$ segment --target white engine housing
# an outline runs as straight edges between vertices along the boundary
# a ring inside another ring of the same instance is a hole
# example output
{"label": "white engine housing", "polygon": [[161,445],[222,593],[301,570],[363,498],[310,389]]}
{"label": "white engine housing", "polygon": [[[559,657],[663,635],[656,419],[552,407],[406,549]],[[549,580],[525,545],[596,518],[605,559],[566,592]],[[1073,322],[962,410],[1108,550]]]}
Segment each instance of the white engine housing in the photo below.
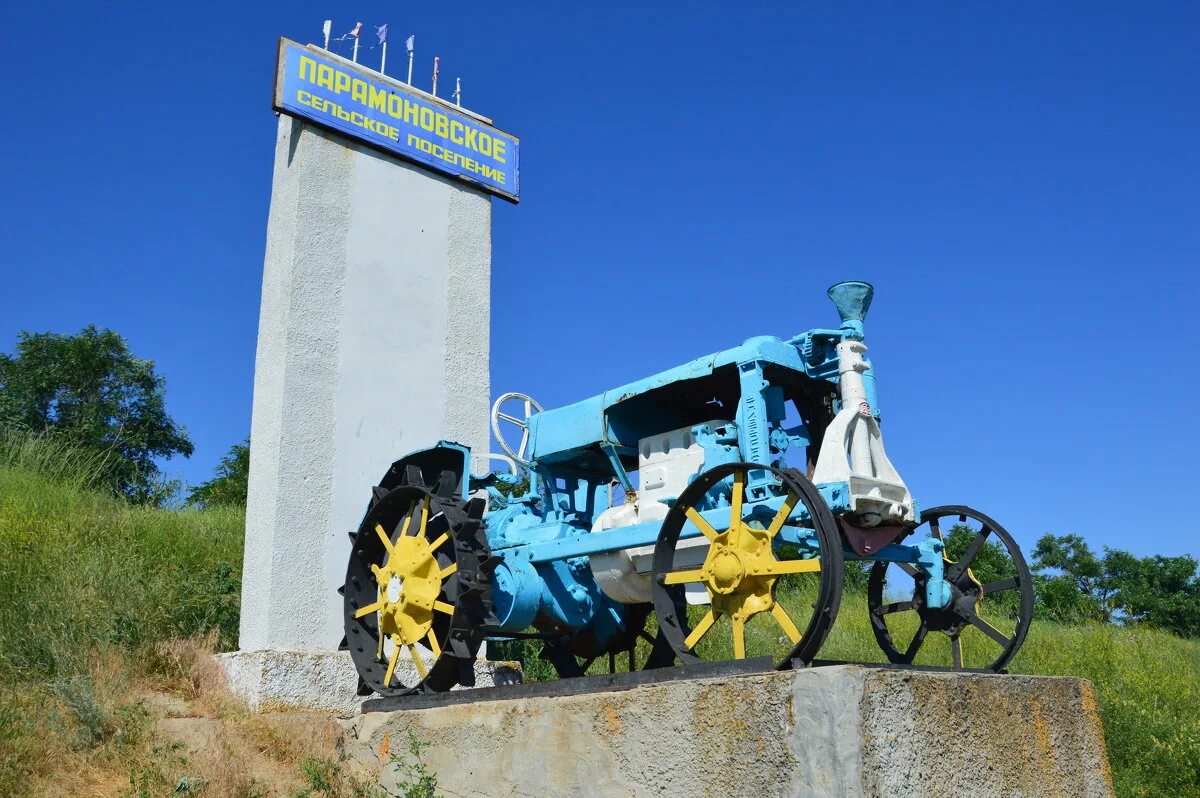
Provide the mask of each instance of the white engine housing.
{"label": "white engine housing", "polygon": [[[660,521],[667,515],[669,507],[661,501],[678,497],[704,465],[704,451],[691,432],[694,425],[639,440],[639,487],[636,500],[606,510],[596,518],[592,531],[599,532],[646,522]],[[590,556],[590,565],[600,588],[613,600],[623,603],[647,603],[651,601],[651,573],[654,545]],[[675,559],[675,568],[693,568],[702,565],[709,541],[699,537],[678,542]],[[707,593],[703,585],[687,585],[688,603],[708,603]],[[730,422],[713,420],[706,423],[716,428]],[[688,557],[688,549],[695,549],[694,555]]]}

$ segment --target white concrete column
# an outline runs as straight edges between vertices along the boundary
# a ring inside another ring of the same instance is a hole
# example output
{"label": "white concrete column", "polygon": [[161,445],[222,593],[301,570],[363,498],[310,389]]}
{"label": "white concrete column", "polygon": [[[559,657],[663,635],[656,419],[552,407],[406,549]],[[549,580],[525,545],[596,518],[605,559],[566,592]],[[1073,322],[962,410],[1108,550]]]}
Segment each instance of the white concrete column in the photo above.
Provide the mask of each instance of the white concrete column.
{"label": "white concrete column", "polygon": [[268,230],[254,392],[240,639],[242,652],[333,652],[343,636],[340,595],[349,549],[348,531],[357,528],[374,484],[394,459],[444,438],[467,444],[479,455],[476,471],[487,467],[489,393],[490,198],[486,194],[283,114],[279,123]]}

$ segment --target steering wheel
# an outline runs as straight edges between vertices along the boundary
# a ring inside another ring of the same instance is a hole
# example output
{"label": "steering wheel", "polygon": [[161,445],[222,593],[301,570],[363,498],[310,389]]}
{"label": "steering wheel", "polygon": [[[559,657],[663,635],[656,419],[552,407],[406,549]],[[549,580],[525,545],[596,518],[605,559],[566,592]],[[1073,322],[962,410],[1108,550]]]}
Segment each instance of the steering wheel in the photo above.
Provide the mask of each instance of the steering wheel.
{"label": "steering wheel", "polygon": [[[501,395],[494,403],[491,413],[491,429],[501,449],[519,465],[526,466],[529,462],[525,457],[529,439],[528,418],[534,414],[543,411],[542,406],[529,396],[518,392],[508,392]],[[515,450],[509,445],[501,431],[500,421],[515,425],[521,432],[520,442]],[[523,403],[523,415],[519,416],[504,412],[503,405],[511,401]]]}

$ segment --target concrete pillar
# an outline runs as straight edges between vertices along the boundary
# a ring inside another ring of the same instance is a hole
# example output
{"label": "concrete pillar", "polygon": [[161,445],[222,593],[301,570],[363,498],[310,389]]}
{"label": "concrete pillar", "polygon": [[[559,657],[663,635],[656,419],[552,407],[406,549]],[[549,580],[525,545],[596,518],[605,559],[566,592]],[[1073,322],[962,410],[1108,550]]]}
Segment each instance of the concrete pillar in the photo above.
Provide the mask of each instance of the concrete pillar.
{"label": "concrete pillar", "polygon": [[[357,528],[373,486],[393,459],[446,438],[465,444],[481,455],[488,453],[490,236],[491,206],[489,195],[289,116],[280,115],[266,249],[255,379],[239,655],[225,660],[232,679],[254,703],[273,691],[246,653],[291,651],[315,654],[334,651],[343,635],[340,595],[349,549],[348,531]],[[475,470],[487,468],[481,456]]]}

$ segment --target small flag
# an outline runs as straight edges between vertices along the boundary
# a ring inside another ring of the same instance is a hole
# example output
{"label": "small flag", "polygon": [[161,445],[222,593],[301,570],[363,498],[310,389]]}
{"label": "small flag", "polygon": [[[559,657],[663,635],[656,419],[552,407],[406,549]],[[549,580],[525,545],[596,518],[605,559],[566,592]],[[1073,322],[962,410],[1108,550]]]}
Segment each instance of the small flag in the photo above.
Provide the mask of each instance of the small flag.
{"label": "small flag", "polygon": [[385,23],[381,26],[377,26],[376,31],[376,35],[378,40],[376,46],[382,45],[387,42],[388,30],[388,24]]}
{"label": "small flag", "polygon": [[323,31],[325,46],[328,50],[328,44],[330,39],[332,22],[332,19],[326,19],[323,24]]}
{"label": "small flag", "polygon": [[363,22],[357,22],[353,29],[336,40],[337,41],[343,41],[351,38],[358,39],[362,26]]}
{"label": "small flag", "polygon": [[414,52],[415,46],[415,33],[414,35],[410,35],[406,41],[406,47],[407,51],[410,55]]}

